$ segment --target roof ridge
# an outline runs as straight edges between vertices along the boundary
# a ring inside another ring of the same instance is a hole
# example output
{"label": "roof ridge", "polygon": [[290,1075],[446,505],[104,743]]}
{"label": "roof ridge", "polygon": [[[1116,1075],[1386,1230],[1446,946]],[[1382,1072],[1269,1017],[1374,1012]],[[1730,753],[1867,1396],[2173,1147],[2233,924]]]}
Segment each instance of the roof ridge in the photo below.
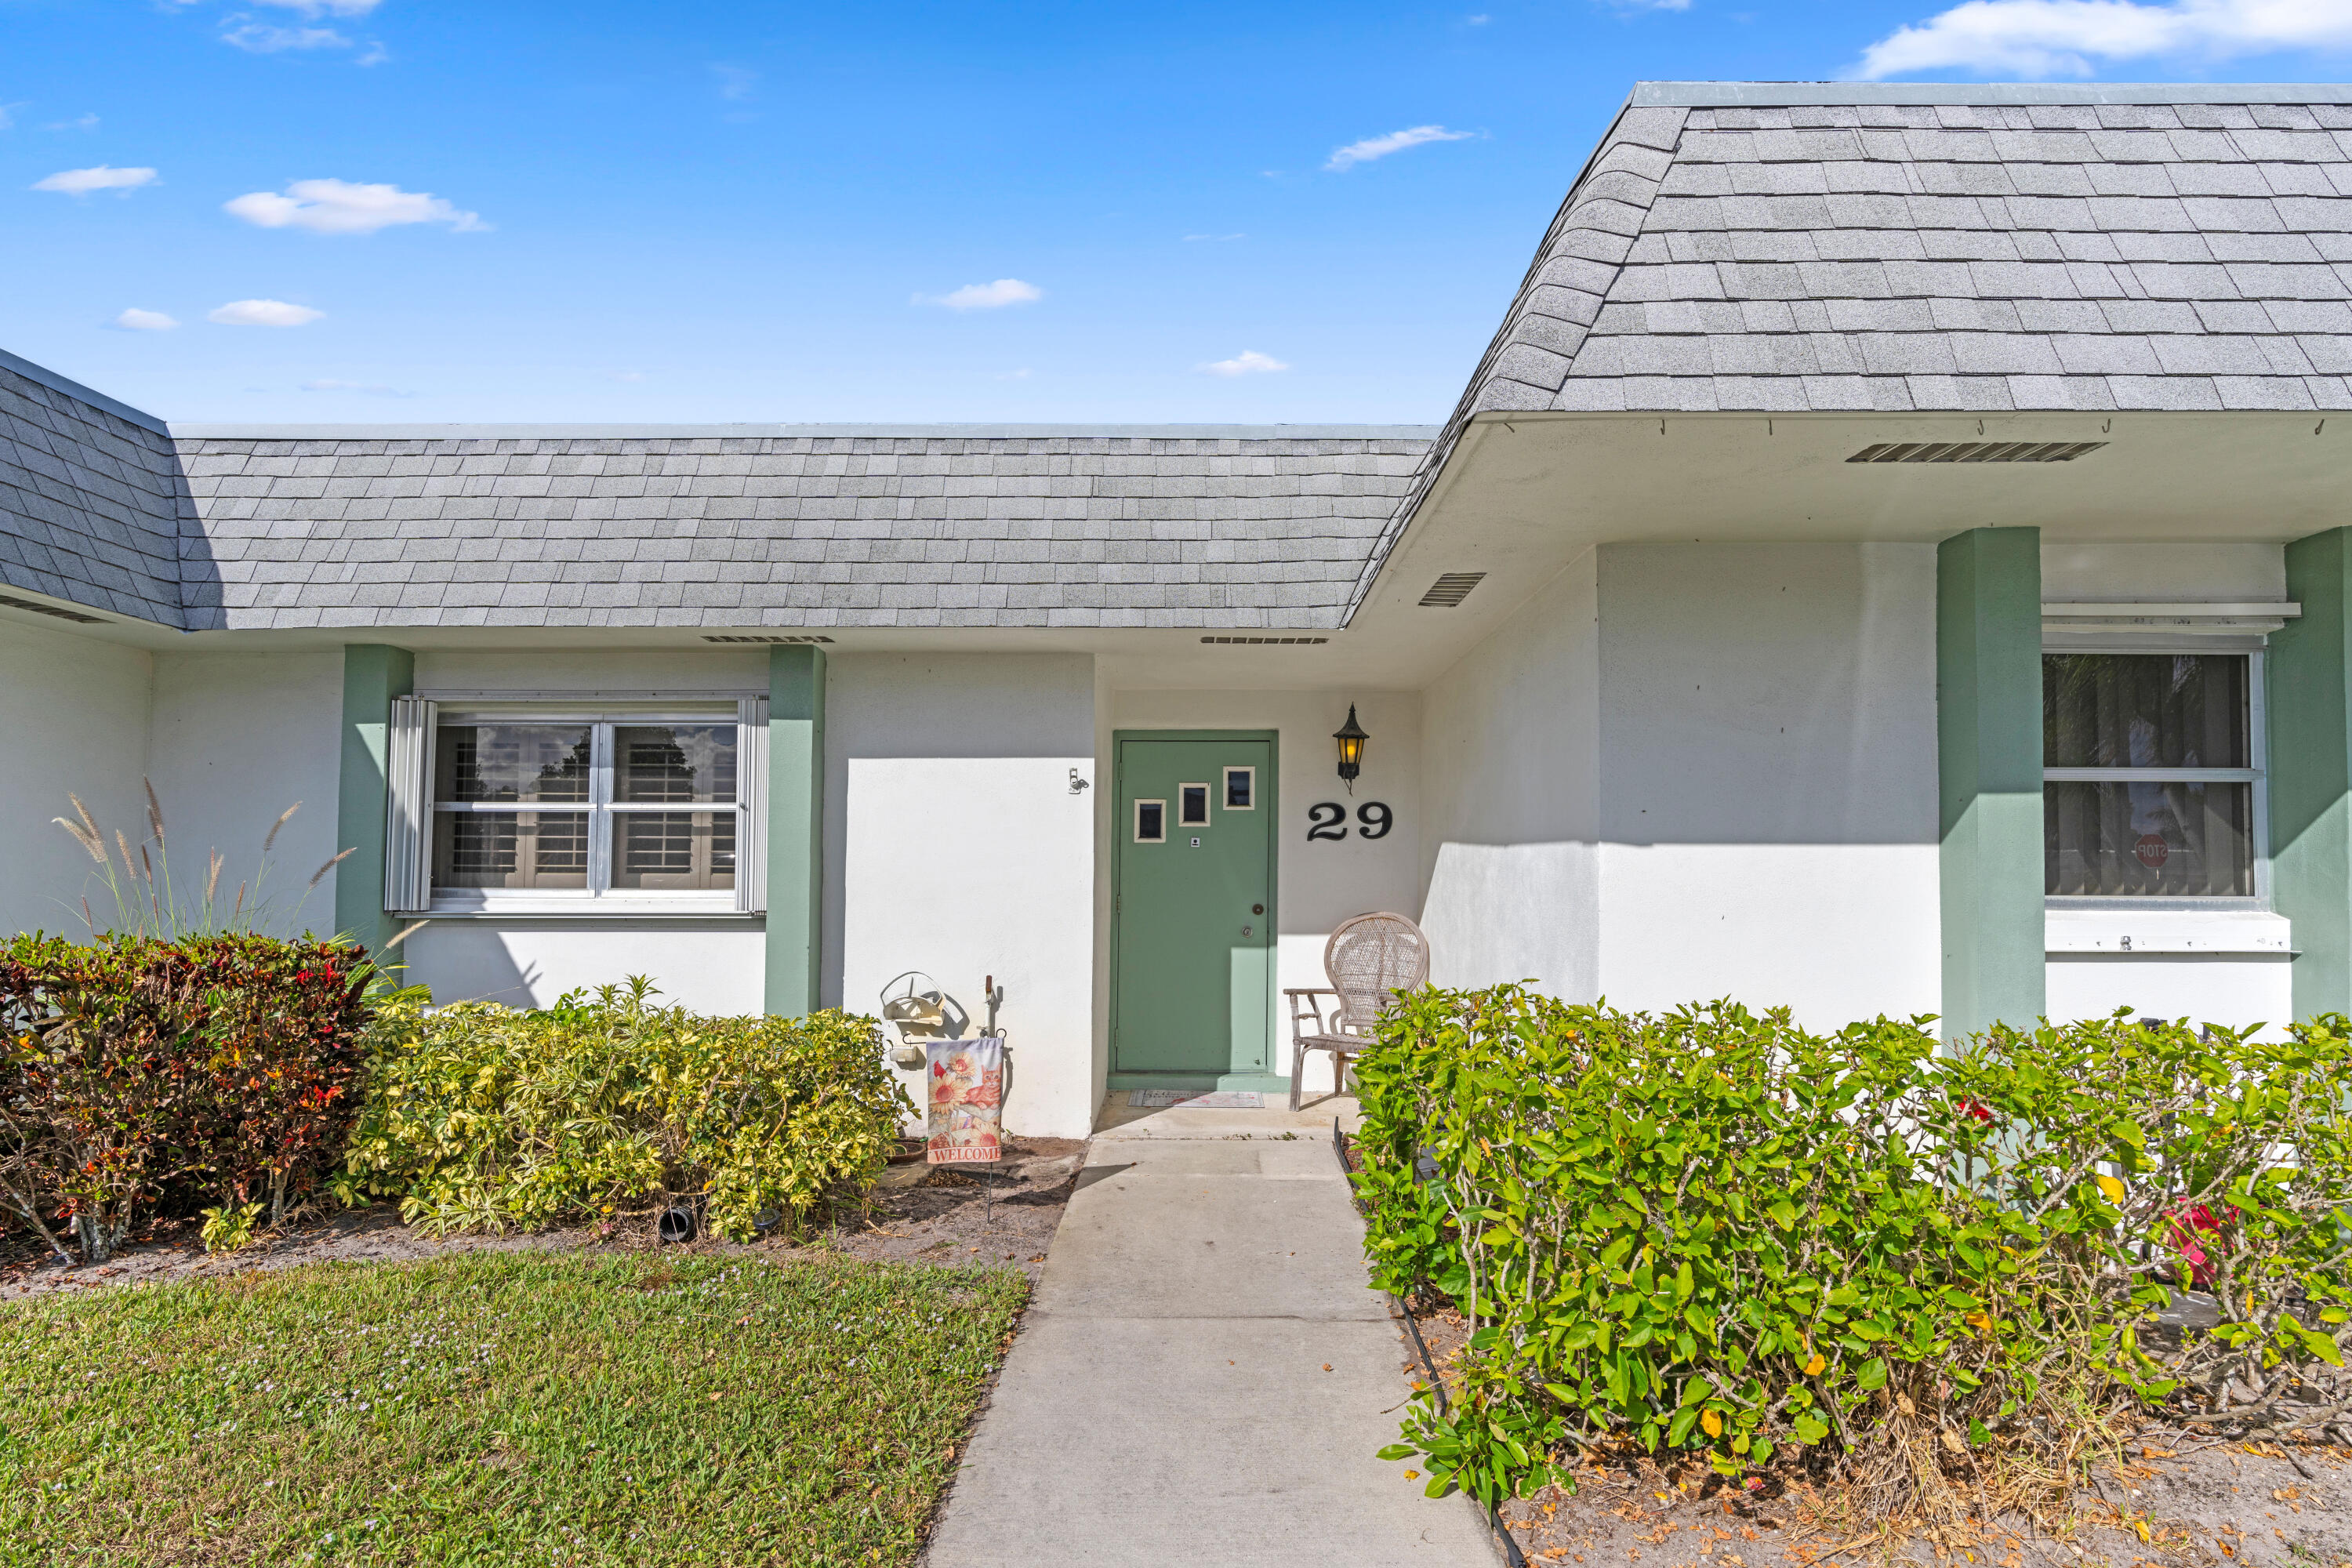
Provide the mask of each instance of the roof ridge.
{"label": "roof ridge", "polygon": [[167,432],[174,440],[408,440],[804,438],[1012,439],[1375,439],[1429,440],[1443,427],[1435,425],[1165,423],[1122,425],[977,423],[556,423],[255,424],[173,422]]}
{"label": "roof ridge", "polygon": [[1643,81],[1636,83],[1628,104],[1643,107],[1782,107],[1843,105],[2063,105],[2352,103],[2352,84],[1944,82],[1884,81]]}
{"label": "roof ridge", "polygon": [[0,367],[158,435],[168,434],[164,420],[5,350],[0,348]]}
{"label": "roof ridge", "polygon": [[[1449,417],[1360,571],[1341,625],[1351,619],[1473,416],[1494,407],[1549,407],[1578,346],[1622,268],[1641,226],[1637,224],[1612,261],[1593,257],[1572,258],[1608,276],[1586,279],[1597,288],[1544,283],[1541,279],[1561,258],[1558,250],[1597,180],[1623,172],[1633,185],[1646,181],[1647,190],[1639,205],[1645,216],[1679,145],[1689,117],[1684,107],[1640,104],[1636,91],[1622,106],[1568,191],[1538,246],[1513,300]],[[1603,167],[1612,151],[1631,140],[1620,136],[1635,116],[1652,116],[1652,141],[1640,144],[1662,154],[1659,168],[1647,175]],[[1522,383],[1503,369],[1516,349],[1524,360],[1556,359],[1560,363],[1550,389],[1538,398],[1499,404],[1489,395],[1500,383],[1542,392],[1538,384]],[[1581,323],[1570,317],[1552,317],[1531,309],[1538,289],[1591,298]],[[1520,333],[1531,315],[1565,327],[1544,344]],[[1672,136],[1660,137],[1670,121]]]}

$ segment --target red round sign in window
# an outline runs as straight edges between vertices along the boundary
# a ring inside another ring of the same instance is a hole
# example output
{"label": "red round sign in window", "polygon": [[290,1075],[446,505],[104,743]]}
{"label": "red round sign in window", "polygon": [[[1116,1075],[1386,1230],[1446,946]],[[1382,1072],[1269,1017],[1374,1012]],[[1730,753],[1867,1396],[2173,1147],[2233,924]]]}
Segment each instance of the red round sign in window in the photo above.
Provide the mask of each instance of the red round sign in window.
{"label": "red round sign in window", "polygon": [[2162,835],[2154,832],[2141,835],[2137,840],[2134,852],[2137,859],[2145,866],[2152,869],[2161,869],[2168,859],[2169,845]]}

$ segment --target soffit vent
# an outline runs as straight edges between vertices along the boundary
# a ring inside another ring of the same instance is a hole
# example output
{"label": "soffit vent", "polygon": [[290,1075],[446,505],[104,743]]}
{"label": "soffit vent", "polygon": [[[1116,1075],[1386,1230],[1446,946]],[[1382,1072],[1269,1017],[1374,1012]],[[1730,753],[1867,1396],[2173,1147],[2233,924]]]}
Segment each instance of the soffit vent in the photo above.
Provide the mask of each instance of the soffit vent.
{"label": "soffit vent", "polygon": [[1980,442],[1947,443],[1882,443],[1870,446],[1847,459],[1851,463],[1897,463],[2066,462],[2103,447],[2107,442]]}
{"label": "soffit vent", "polygon": [[77,612],[0,594],[0,606],[30,612],[79,624],[108,624],[104,617]]}
{"label": "soffit vent", "polygon": [[1204,645],[1273,645],[1285,646],[1326,644],[1329,639],[1324,637],[1262,637],[1242,636],[1202,636],[1200,640]]}
{"label": "soffit vent", "polygon": [[1486,574],[1480,573],[1452,573],[1441,574],[1418,602],[1421,606],[1457,607]]}
{"label": "soffit vent", "polygon": [[821,635],[715,635],[704,634],[701,640],[715,644],[791,645],[831,644],[834,639]]}

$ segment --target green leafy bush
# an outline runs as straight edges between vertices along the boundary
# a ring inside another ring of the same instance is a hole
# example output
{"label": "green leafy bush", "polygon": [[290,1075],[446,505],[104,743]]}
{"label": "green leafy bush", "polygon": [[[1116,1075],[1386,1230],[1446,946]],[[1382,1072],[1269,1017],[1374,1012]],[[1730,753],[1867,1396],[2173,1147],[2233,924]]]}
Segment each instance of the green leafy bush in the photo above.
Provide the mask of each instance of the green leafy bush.
{"label": "green leafy bush", "polygon": [[354,1184],[401,1198],[404,1218],[430,1232],[539,1226],[668,1194],[700,1197],[712,1231],[747,1240],[763,1214],[797,1222],[837,1184],[871,1185],[914,1108],[886,1065],[876,1024],[831,1010],[801,1017],[709,1017],[651,1005],[647,982],[634,978],[627,987],[604,987],[588,1002],[570,995],[551,1010],[523,1011],[482,1002],[432,1008],[421,989],[395,994],[378,1020],[367,1108],[352,1142],[347,1169]]}
{"label": "green leafy bush", "polygon": [[[1425,1454],[1436,1490],[1455,1483],[1490,1501],[1558,1480],[1570,1447],[1596,1440],[1705,1451],[1730,1477],[1788,1449],[1854,1459],[1893,1446],[1958,1456],[2005,1433],[2133,1403],[2191,1414],[2284,1397],[2298,1366],[2342,1363],[2352,1216],[2352,1040],[2341,1016],[2296,1028],[2286,1041],[2109,1020],[2025,1032],[2000,1029],[1962,1056],[1940,1057],[1922,1021],[1875,1020],[1821,1037],[1724,1002],[1654,1016],[1572,1005],[1510,985],[1482,993],[1421,992],[1403,999],[1360,1064],[1368,1250],[1381,1287],[1449,1295],[1475,1323],[1452,1415],[1418,1405],[1391,1458]],[[2222,1328],[2164,1357],[2143,1342],[2149,1314],[2191,1287],[2216,1296]]]}
{"label": "green leafy bush", "polygon": [[83,944],[35,933],[0,943],[0,1206],[63,1254],[62,1235],[73,1235],[86,1262],[109,1258],[142,1213],[191,1214],[206,1195],[226,1203],[269,1202],[273,1219],[338,1163],[357,1109],[368,1008],[362,998],[373,972],[361,949],[309,939],[284,941],[239,931],[173,938],[109,935]]}

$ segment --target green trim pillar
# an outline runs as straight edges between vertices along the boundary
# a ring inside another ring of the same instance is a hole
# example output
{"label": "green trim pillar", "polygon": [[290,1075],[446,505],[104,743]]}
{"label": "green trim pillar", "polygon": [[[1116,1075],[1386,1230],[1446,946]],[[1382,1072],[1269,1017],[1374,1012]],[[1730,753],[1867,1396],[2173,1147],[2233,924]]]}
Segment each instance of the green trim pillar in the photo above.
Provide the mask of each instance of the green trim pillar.
{"label": "green trim pillar", "polygon": [[2030,1028],[2045,1012],[2044,872],[2039,529],[1989,527],[1942,541],[1937,552],[1937,723],[1940,811],[1940,904],[1943,952],[1943,1038],[1949,1043],[1979,1034],[1996,1021]]}
{"label": "green trim pillar", "polygon": [[765,1012],[796,1017],[816,1010],[820,1004],[820,916],[824,870],[822,843],[824,752],[825,657],[822,649],[805,645],[771,647],[770,675]]}
{"label": "green trim pillar", "polygon": [[345,647],[336,837],[336,849],[352,852],[335,868],[335,928],[380,953],[397,928],[384,909],[388,798],[387,733],[393,699],[413,693],[415,656],[408,650],[384,645],[353,644]]}
{"label": "green trim pillar", "polygon": [[2269,637],[2265,669],[2273,907],[2293,923],[2292,1001],[2295,1017],[2352,1010],[2352,546],[2346,529],[2338,528],[2293,542],[2285,549],[2286,597],[2301,604],[2302,614]]}

